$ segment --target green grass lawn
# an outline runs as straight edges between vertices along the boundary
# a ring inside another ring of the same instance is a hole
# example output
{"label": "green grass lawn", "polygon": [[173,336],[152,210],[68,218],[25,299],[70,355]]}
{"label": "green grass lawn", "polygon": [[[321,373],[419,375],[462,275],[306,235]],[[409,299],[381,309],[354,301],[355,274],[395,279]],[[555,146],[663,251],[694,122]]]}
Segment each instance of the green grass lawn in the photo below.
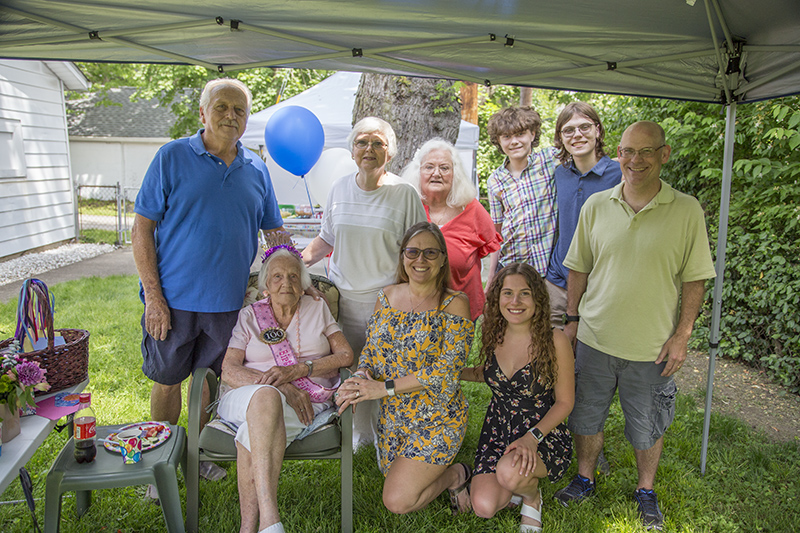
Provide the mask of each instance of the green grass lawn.
{"label": "green grass lawn", "polygon": [[114,244],[118,243],[119,239],[117,232],[112,230],[95,229],[91,228],[81,229],[79,237],[79,241],[83,243],[99,243]]}
{"label": "green grass lawn", "polygon": [[[78,202],[80,214],[91,215],[116,216],[117,214],[117,207],[116,200],[102,200],[98,199],[81,197]],[[109,193],[113,196],[113,193]]]}
{"label": "green grass lawn", "polygon": [[[675,421],[665,437],[665,448],[655,485],[666,517],[665,531],[708,532],[795,532],[800,526],[800,448],[797,444],[777,444],[734,419],[713,415],[706,476],[699,475],[703,407],[688,396],[679,394]],[[56,299],[56,326],[90,330],[90,386],[99,424],[119,424],[149,419],[149,382],[141,373],[140,339],[141,306],[136,277],[88,278],[51,287]],[[642,531],[631,496],[636,484],[635,458],[623,435],[623,420],[617,404],[608,420],[605,451],[612,468],[611,475],[599,479],[597,497],[567,511],[552,499],[553,492],[567,483],[543,484],[545,532],[609,531],[624,532]],[[354,522],[358,532],[518,532],[519,513],[506,510],[490,521],[468,515],[452,517],[444,495],[423,510],[406,516],[391,515],[381,504],[382,477],[376,465],[374,450],[362,449],[354,459]],[[340,524],[338,462],[309,461],[284,464],[278,498],[285,527],[292,532],[336,532]],[[165,530],[160,508],[142,499],[144,487],[96,491],[88,514],[76,519],[74,497],[64,496],[61,526],[62,532],[159,532]],[[200,531],[217,532],[238,531],[238,501],[235,464],[227,464],[228,478],[216,483],[201,481]],[[27,466],[33,479],[39,525],[43,525],[45,477],[52,461],[67,440],[66,433],[52,433]],[[471,463],[489,394],[485,385],[464,384],[470,403],[470,420],[466,439],[457,460]],[[25,504],[0,504],[0,532],[32,532],[31,517]],[[0,306],[0,339],[12,336],[15,326],[16,300]],[[3,501],[24,499],[17,480],[1,495]],[[185,497],[183,476],[179,474],[181,493]],[[574,463],[567,476],[576,472]]]}

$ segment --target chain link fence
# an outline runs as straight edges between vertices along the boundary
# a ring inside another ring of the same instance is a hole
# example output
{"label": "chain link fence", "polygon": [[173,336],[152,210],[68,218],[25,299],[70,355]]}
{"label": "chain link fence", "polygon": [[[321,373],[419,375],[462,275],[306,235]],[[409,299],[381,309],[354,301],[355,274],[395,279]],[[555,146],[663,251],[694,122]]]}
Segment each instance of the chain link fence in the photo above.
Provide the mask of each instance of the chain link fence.
{"label": "chain link fence", "polygon": [[129,233],[128,217],[123,215],[123,210],[126,203],[122,186],[118,183],[114,185],[109,186],[97,185],[76,185],[76,194],[78,209],[76,214],[79,239],[81,242],[119,244],[130,242]]}

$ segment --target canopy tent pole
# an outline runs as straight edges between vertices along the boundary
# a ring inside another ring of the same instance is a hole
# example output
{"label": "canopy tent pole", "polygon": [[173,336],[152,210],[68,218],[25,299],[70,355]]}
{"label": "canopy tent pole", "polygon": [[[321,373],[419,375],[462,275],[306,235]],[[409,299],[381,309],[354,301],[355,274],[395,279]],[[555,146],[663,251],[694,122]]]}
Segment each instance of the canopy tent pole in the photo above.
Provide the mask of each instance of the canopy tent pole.
{"label": "canopy tent pole", "polygon": [[734,145],[736,113],[736,102],[732,102],[727,106],[724,149],[722,169],[722,181],[715,269],[716,275],[713,293],[713,300],[709,347],[709,360],[701,455],[701,475],[705,474],[709,436],[715,364],[719,348],[721,310],[728,227],[729,211]]}

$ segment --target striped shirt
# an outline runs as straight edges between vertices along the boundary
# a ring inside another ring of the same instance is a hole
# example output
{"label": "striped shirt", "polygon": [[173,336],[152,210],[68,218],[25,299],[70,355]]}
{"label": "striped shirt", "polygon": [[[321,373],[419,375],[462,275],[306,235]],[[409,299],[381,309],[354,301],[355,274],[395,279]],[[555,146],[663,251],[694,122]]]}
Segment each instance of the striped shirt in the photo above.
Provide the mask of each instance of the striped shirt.
{"label": "striped shirt", "polygon": [[546,273],[557,230],[557,215],[556,190],[554,176],[556,161],[556,149],[546,148],[540,151],[531,153],[528,159],[528,165],[516,180],[506,167],[508,160],[491,174],[487,182],[491,218],[495,224],[502,224],[501,232],[503,239],[499,260],[501,265],[507,265],[513,262],[524,262],[534,267],[543,277]]}

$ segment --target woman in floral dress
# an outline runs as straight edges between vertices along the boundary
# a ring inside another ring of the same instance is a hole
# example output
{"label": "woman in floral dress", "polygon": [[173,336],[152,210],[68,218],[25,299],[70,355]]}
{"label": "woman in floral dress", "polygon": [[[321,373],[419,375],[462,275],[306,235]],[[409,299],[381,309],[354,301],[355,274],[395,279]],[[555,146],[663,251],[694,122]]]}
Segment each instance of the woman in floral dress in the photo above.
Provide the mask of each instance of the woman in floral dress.
{"label": "woman in floral dress", "polygon": [[358,372],[340,387],[337,403],[343,408],[352,404],[356,411],[360,402],[380,398],[380,416],[378,424],[379,467],[386,477],[383,490],[383,501],[389,511],[401,514],[421,509],[448,488],[454,494],[462,493],[471,473],[465,465],[451,464],[462,443],[466,430],[468,405],[461,391],[459,379],[472,340],[474,327],[470,319],[469,301],[465,295],[447,289],[450,272],[444,236],[435,224],[424,222],[411,226],[402,240],[396,284],[385,288],[379,294],[374,315],[369,320],[366,345],[361,354]]}
{"label": "woman in floral dress", "polygon": [[506,508],[515,494],[522,497],[520,532],[528,533],[541,531],[541,512],[542,502],[538,479],[548,477],[552,482],[560,479],[569,467],[572,450],[571,437],[563,422],[572,410],[574,402],[574,360],[569,340],[560,330],[553,330],[550,324],[550,309],[547,289],[541,276],[529,264],[513,263],[500,271],[489,287],[482,329],[481,365],[464,369],[462,379],[473,381],[486,381],[493,393],[479,440],[470,494],[472,509],[481,517],[492,518],[498,510]]}

